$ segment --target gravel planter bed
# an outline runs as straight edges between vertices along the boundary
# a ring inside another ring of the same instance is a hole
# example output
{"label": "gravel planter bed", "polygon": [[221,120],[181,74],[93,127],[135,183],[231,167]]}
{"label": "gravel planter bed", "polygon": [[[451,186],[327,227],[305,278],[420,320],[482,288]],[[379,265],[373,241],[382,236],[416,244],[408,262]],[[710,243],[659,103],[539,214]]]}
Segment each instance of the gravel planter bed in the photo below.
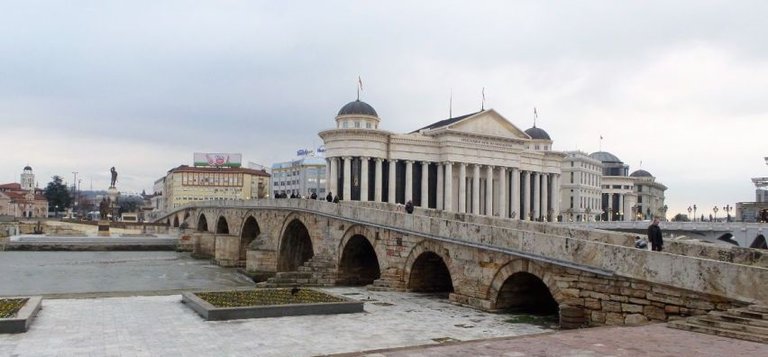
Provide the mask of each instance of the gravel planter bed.
{"label": "gravel planter bed", "polygon": [[31,297],[18,297],[0,298],[0,333],[15,333],[26,332],[32,320],[40,309],[42,300],[42,296],[35,296]]}
{"label": "gravel planter bed", "polygon": [[182,302],[194,310],[204,318],[209,321],[254,318],[304,315],[317,314],[333,314],[363,312],[363,302],[311,289],[269,289],[238,290],[209,292],[182,292]]}

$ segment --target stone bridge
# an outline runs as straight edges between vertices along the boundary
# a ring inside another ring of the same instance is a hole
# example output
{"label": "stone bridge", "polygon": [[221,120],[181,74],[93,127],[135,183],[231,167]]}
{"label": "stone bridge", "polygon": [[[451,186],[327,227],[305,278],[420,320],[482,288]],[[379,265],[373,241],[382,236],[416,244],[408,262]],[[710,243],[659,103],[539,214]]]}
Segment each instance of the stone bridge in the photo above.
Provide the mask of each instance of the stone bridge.
{"label": "stone bridge", "polygon": [[632,234],[575,228],[555,223],[539,223],[417,208],[412,215],[402,211],[401,206],[369,202],[343,202],[338,204],[304,199],[266,199],[262,200],[204,202],[183,207],[161,218],[173,226],[187,227],[181,237],[191,242],[195,254],[209,257],[224,266],[245,266],[250,273],[268,278],[267,284],[337,285],[366,285],[371,289],[443,293],[453,302],[489,311],[518,310],[561,314],[561,322],[598,324],[630,324],[653,320],[662,321],[755,303],[767,303],[768,262],[760,253],[724,254],[712,247],[681,250],[674,254],[635,249]]}

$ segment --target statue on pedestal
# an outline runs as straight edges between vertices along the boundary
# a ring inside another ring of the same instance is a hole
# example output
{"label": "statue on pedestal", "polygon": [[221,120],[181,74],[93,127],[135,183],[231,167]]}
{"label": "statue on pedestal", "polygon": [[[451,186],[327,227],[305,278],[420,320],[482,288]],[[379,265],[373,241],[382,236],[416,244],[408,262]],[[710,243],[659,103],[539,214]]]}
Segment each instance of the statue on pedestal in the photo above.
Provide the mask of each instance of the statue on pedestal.
{"label": "statue on pedestal", "polygon": [[100,203],[99,206],[100,219],[104,220],[108,218],[109,210],[109,205],[110,205],[108,200],[105,196]]}
{"label": "statue on pedestal", "polygon": [[111,173],[111,182],[110,187],[113,188],[114,188],[117,181],[117,178],[118,174],[115,168],[116,167],[111,167],[110,171]]}

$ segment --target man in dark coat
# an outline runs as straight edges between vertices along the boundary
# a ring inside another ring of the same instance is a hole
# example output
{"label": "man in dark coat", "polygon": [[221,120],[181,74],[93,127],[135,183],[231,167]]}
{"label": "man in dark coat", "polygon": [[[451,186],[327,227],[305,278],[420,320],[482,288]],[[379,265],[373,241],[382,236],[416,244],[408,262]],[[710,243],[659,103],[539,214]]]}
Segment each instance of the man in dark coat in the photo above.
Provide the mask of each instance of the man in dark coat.
{"label": "man in dark coat", "polygon": [[327,202],[332,202],[333,200],[333,196],[331,192],[329,192],[326,197]]}
{"label": "man in dark coat", "polygon": [[653,222],[648,228],[648,240],[650,241],[651,245],[653,251],[662,251],[663,245],[662,232],[659,226],[658,227],[659,222],[658,218],[654,218]]}

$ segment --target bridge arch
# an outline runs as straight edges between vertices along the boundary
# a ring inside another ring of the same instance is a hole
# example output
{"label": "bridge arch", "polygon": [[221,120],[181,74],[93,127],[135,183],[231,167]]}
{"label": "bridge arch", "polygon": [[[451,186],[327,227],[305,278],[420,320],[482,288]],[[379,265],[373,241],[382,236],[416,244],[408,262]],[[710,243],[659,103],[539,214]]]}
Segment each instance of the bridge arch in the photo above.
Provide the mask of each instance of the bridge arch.
{"label": "bridge arch", "polygon": [[239,258],[240,262],[245,262],[247,258],[247,251],[250,244],[255,239],[261,234],[261,230],[259,225],[255,218],[250,214],[245,221],[241,230],[241,234],[239,248]]}
{"label": "bridge arch", "polygon": [[375,248],[376,241],[369,238],[376,233],[366,229],[362,226],[358,225],[354,225],[348,229],[340,242],[339,248],[338,277],[336,283],[340,285],[366,285],[371,284],[381,276],[381,271],[379,255]]}
{"label": "bridge arch", "polygon": [[515,259],[500,268],[495,275],[489,287],[488,294],[492,310],[515,310],[538,314],[553,315],[559,312],[559,304],[563,299],[562,295],[551,275],[540,265],[524,259]]}
{"label": "bridge arch", "polygon": [[179,227],[179,219],[177,215],[175,215],[174,218],[173,223],[173,227]]}
{"label": "bridge arch", "polygon": [[756,236],[752,243],[750,244],[750,248],[759,249],[768,249],[768,244],[767,244],[765,236],[762,234],[758,234],[760,235]]}
{"label": "bridge arch", "polygon": [[314,250],[312,240],[309,234],[307,227],[301,219],[291,213],[288,218],[281,234],[278,257],[277,271],[295,271],[302,265],[314,256]]}
{"label": "bridge arch", "polygon": [[406,261],[405,269],[406,288],[408,291],[421,292],[450,293],[454,291],[453,277],[455,272],[451,270],[451,261],[447,249],[440,244],[432,241],[424,240],[415,246],[411,251]]}
{"label": "bridge arch", "polygon": [[206,217],[204,213],[201,213],[198,219],[197,226],[197,231],[200,232],[208,232],[208,226]]}
{"label": "bridge arch", "polygon": [[220,216],[217,222],[216,229],[216,234],[229,234],[229,226],[225,217],[224,216]]}

